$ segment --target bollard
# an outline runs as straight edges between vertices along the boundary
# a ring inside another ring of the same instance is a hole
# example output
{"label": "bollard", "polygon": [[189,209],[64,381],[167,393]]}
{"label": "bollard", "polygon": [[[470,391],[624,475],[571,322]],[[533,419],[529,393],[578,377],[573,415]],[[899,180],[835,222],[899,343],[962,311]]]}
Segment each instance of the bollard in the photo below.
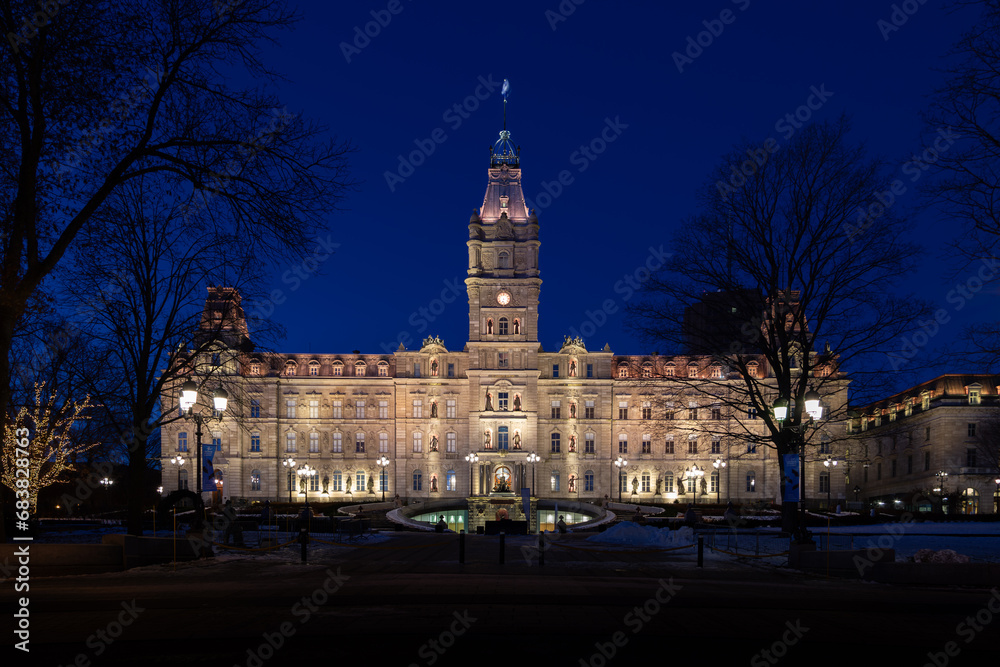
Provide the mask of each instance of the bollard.
{"label": "bollard", "polygon": [[697,561],[697,567],[703,567],[703,552],[704,542],[703,535],[698,535],[698,545],[697,552],[698,550]]}
{"label": "bollard", "polygon": [[307,560],[307,545],[309,541],[309,536],[307,528],[300,528],[298,540],[301,546],[301,562],[306,564]]}
{"label": "bollard", "polygon": [[459,563],[464,565],[465,559],[465,530],[461,529],[459,535]]}
{"label": "bollard", "polygon": [[544,566],[544,552],[545,548],[544,539],[544,533],[539,531],[538,538],[539,564],[539,566]]}
{"label": "bollard", "polygon": [[505,560],[504,548],[505,542],[505,533],[500,531],[499,538],[499,564],[504,564]]}

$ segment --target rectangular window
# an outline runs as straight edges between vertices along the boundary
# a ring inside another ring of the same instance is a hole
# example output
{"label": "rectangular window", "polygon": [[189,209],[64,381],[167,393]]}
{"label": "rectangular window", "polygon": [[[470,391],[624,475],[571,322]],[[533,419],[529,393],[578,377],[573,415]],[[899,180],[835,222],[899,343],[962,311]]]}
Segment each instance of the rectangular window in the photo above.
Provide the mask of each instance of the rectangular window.
{"label": "rectangular window", "polygon": [[387,433],[379,433],[379,453],[388,453],[389,450],[388,435]]}
{"label": "rectangular window", "polygon": [[672,455],[675,453],[674,446],[674,439],[673,435],[667,435],[665,443],[665,454]]}
{"label": "rectangular window", "polygon": [[585,436],[585,445],[584,454],[594,454],[596,450],[595,449],[595,434],[591,433],[587,433]]}
{"label": "rectangular window", "polygon": [[365,490],[366,486],[366,476],[364,471],[357,471],[355,477],[355,490],[360,492]]}
{"label": "rectangular window", "polygon": [[828,493],[830,490],[830,477],[828,473],[821,473],[819,480],[819,493]]}
{"label": "rectangular window", "polygon": [[446,417],[450,419],[455,419],[457,416],[457,403],[456,399],[446,399]]}
{"label": "rectangular window", "polygon": [[551,453],[560,453],[561,449],[561,437],[559,433],[551,433]]}
{"label": "rectangular window", "polygon": [[882,464],[883,463],[879,462],[876,465],[876,480],[878,481],[882,479]]}
{"label": "rectangular window", "polygon": [[721,454],[721,438],[718,436],[713,436],[711,442],[711,454]]}
{"label": "rectangular window", "polygon": [[710,477],[710,493],[719,493],[719,481],[720,477],[718,472],[714,472]]}
{"label": "rectangular window", "polygon": [[366,417],[365,402],[364,400],[355,400],[355,419],[363,419]]}
{"label": "rectangular window", "polygon": [[558,364],[554,364],[552,368],[552,377],[554,378],[558,378],[559,376],[559,366]]}
{"label": "rectangular window", "polygon": [[925,430],[925,441],[929,441],[931,437],[931,427],[927,426]]}
{"label": "rectangular window", "polygon": [[924,451],[924,470],[929,471],[931,466],[930,455],[930,451]]}
{"label": "rectangular window", "polygon": [[619,454],[628,454],[628,449],[627,434],[619,434]]}
{"label": "rectangular window", "polygon": [[413,439],[412,443],[413,452],[418,453],[423,452],[422,441],[422,433],[416,431],[413,435]]}
{"label": "rectangular window", "polygon": [[969,389],[969,405],[980,405],[980,389]]}
{"label": "rectangular window", "polygon": [[446,433],[446,452],[451,453],[457,453],[457,434],[453,432]]}
{"label": "rectangular window", "polygon": [[976,437],[976,423],[968,423],[967,428],[967,433],[968,437]]}
{"label": "rectangular window", "polygon": [[188,437],[187,432],[178,432],[178,440],[177,451],[184,452],[188,451]]}
{"label": "rectangular window", "polygon": [[337,453],[343,453],[342,438],[342,434],[338,432],[332,433],[332,452]]}
{"label": "rectangular window", "polygon": [[673,402],[667,402],[665,408],[664,419],[669,421],[675,419],[675,406]]}
{"label": "rectangular window", "polygon": [[365,453],[365,434],[362,432],[357,432],[356,435],[356,453]]}
{"label": "rectangular window", "polygon": [[412,479],[412,491],[422,491],[422,472],[418,470],[413,472]]}
{"label": "rectangular window", "polygon": [[587,364],[586,367],[586,377],[588,378],[592,378],[594,377],[593,370],[593,364]]}
{"label": "rectangular window", "polygon": [[595,401],[591,400],[587,400],[585,403],[585,415],[584,415],[586,419],[595,419]]}
{"label": "rectangular window", "polygon": [[689,436],[688,443],[688,454],[697,454],[697,437],[693,435]]}
{"label": "rectangular window", "polygon": [[558,471],[552,471],[551,473],[550,482],[551,490],[555,492],[560,490],[560,475]]}
{"label": "rectangular window", "polygon": [[890,469],[890,473],[891,477],[895,478],[897,474],[897,459],[892,459],[891,462]]}
{"label": "rectangular window", "polygon": [[335,362],[332,368],[333,374],[335,376],[343,376],[343,365],[339,362]]}
{"label": "rectangular window", "polygon": [[501,411],[507,411],[509,408],[509,392],[504,391],[502,392],[498,391],[497,395],[498,397],[498,409]]}
{"label": "rectangular window", "polygon": [[447,366],[447,377],[450,378],[454,378],[455,376],[455,364],[453,363],[448,363]]}
{"label": "rectangular window", "polygon": [[379,419],[388,419],[389,413],[389,405],[387,400],[380,400],[378,406],[378,415]]}
{"label": "rectangular window", "polygon": [[219,432],[213,432],[212,437],[212,443],[213,451],[217,452],[221,451],[222,442],[221,433]]}
{"label": "rectangular window", "polygon": [[319,366],[316,364],[311,364],[309,367],[309,375],[312,376],[318,376],[319,374]]}
{"label": "rectangular window", "polygon": [[644,420],[648,420],[652,419],[652,411],[651,402],[643,402],[641,410],[642,410],[641,417]]}
{"label": "rectangular window", "polygon": [[913,472],[913,456],[908,454],[907,459],[907,474],[912,474]]}
{"label": "rectangular window", "polygon": [[667,473],[664,477],[664,491],[667,493],[674,493],[674,478],[671,473]]}
{"label": "rectangular window", "polygon": [[290,400],[286,400],[286,416],[291,419],[296,417],[296,405],[295,400],[288,399]]}
{"label": "rectangular window", "polygon": [[717,406],[713,406],[711,409],[710,419],[715,420],[722,420],[721,408]]}
{"label": "rectangular window", "polygon": [[343,477],[341,471],[337,470],[332,474],[331,478],[331,482],[332,490],[336,492],[343,492]]}
{"label": "rectangular window", "polygon": [[747,454],[755,454],[757,450],[757,444],[755,443],[748,443],[747,446]]}
{"label": "rectangular window", "polygon": [[551,419],[559,419],[561,415],[561,404],[559,400],[551,402]]}
{"label": "rectangular window", "polygon": [[252,433],[251,435],[251,439],[250,452],[261,452],[260,433]]}
{"label": "rectangular window", "polygon": [[415,418],[422,418],[422,399],[414,399],[412,402],[412,416]]}
{"label": "rectangular window", "polygon": [[332,414],[333,418],[338,419],[342,418],[342,400],[332,400]]}
{"label": "rectangular window", "polygon": [[619,419],[624,420],[628,418],[628,401],[619,401]]}
{"label": "rectangular window", "polygon": [[749,420],[754,420],[758,419],[758,413],[757,408],[753,407],[749,407],[747,411],[747,416]]}
{"label": "rectangular window", "polygon": [[508,352],[498,352],[498,369],[506,369],[510,367],[510,357]]}
{"label": "rectangular window", "polygon": [[651,440],[651,436],[648,434],[644,434],[642,438],[642,454],[652,454]]}
{"label": "rectangular window", "polygon": [[286,452],[297,452],[296,437],[296,432],[290,432],[286,434]]}
{"label": "rectangular window", "polygon": [[[312,492],[319,492],[319,477],[314,475],[309,478],[309,490]],[[315,369],[317,368],[313,366],[311,370]]]}
{"label": "rectangular window", "polygon": [[420,363],[414,363],[413,377],[417,378],[421,377],[421,374]]}
{"label": "rectangular window", "polygon": [[257,399],[250,399],[250,418],[260,418],[260,401]]}
{"label": "rectangular window", "polygon": [[509,431],[507,426],[499,426],[497,432],[497,449],[503,451],[509,450]]}
{"label": "rectangular window", "polygon": [[449,470],[446,474],[446,491],[457,491],[457,479],[456,474],[453,470]]}
{"label": "rectangular window", "polygon": [[977,449],[971,448],[967,450],[967,455],[966,466],[972,468],[977,467]]}
{"label": "rectangular window", "polygon": [[588,492],[594,492],[594,475],[592,471],[587,471],[584,476],[584,490]]}
{"label": "rectangular window", "polygon": [[319,433],[313,432],[309,436],[309,451],[312,453],[317,453],[320,451],[319,446]]}
{"label": "rectangular window", "polygon": [[697,404],[691,403],[689,405],[688,418],[690,420],[697,420]]}
{"label": "rectangular window", "polygon": [[309,400],[309,417],[314,419],[319,417],[319,400]]}
{"label": "rectangular window", "polygon": [[649,473],[643,473],[641,480],[641,491],[644,493],[650,493],[650,486],[651,478]]}

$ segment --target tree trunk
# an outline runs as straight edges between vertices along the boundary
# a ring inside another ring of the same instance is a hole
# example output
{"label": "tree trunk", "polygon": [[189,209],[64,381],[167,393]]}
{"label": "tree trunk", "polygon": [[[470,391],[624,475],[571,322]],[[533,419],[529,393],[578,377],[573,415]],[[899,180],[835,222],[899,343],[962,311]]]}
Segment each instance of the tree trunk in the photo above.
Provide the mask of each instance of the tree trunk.
{"label": "tree trunk", "polygon": [[143,515],[145,507],[146,477],[147,472],[146,457],[146,444],[148,431],[143,424],[133,424],[133,431],[129,438],[128,462],[126,487],[128,492],[127,497],[127,531],[129,535],[141,536],[143,532]]}

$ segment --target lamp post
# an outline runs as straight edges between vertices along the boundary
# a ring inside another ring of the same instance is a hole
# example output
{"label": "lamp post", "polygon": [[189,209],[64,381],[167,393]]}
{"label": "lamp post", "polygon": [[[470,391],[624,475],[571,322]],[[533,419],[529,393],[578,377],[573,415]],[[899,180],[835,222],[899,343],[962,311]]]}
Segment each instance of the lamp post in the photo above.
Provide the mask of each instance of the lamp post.
{"label": "lamp post", "polygon": [[466,455],[465,459],[470,465],[470,497],[473,496],[473,477],[474,465],[478,462],[479,458],[477,453],[472,453]]}
{"label": "lamp post", "polygon": [[622,502],[622,485],[621,473],[622,469],[628,465],[628,462],[623,457],[619,456],[614,462],[614,464],[618,469],[619,502]]}
{"label": "lamp post", "polygon": [[219,494],[219,501],[221,504],[222,498],[222,493],[224,482],[224,480],[219,476],[217,471],[216,475],[215,480],[216,489]]}
{"label": "lamp post", "polygon": [[185,459],[179,453],[170,459],[171,463],[177,466],[177,490],[181,490],[181,470],[185,463]]}
{"label": "lamp post", "polygon": [[308,487],[310,480],[318,474],[318,471],[307,464],[306,464],[297,470],[297,473],[300,479],[300,495],[304,495],[306,505],[308,505]]}
{"label": "lamp post", "polygon": [[532,464],[532,495],[535,495],[535,464],[541,459],[535,452],[531,452],[528,456],[526,460]]}
{"label": "lamp post", "polygon": [[[185,418],[192,420],[196,423],[196,437],[197,441],[196,450],[196,490],[200,497],[202,490],[202,478],[204,463],[202,459],[201,449],[202,427],[209,420],[202,415],[196,414],[193,409],[198,397],[198,384],[192,380],[188,380],[182,385],[180,399],[180,407]],[[223,413],[226,409],[228,401],[228,393],[221,387],[213,391],[213,407],[218,415],[217,420],[221,422]]]}
{"label": "lamp post", "polygon": [[694,487],[695,487],[694,494],[694,504],[697,504],[697,499],[699,483],[699,480],[703,478],[705,473],[703,469],[701,469],[694,463],[691,468],[687,472],[686,478],[692,478],[695,480]]}
{"label": "lamp post", "polygon": [[[828,471],[827,478],[827,487],[828,497],[827,510],[829,511],[831,504],[832,475]],[[838,464],[838,460],[834,459],[829,456],[822,462],[826,468],[836,467]]]}
{"label": "lamp post", "polygon": [[861,487],[857,485],[856,484],[853,490],[855,495],[855,499],[857,503],[859,500],[859,496],[861,491]]}
{"label": "lamp post", "polygon": [[996,490],[994,498],[994,513],[1000,513],[1000,507],[997,505],[1000,504],[1000,476],[994,480],[996,485]]}
{"label": "lamp post", "polygon": [[939,494],[942,500],[942,511],[944,511],[944,503],[948,499],[944,497],[945,491],[945,482],[948,474],[945,470],[940,470],[934,475],[937,479],[937,484],[938,488],[935,489]]}
{"label": "lamp post", "polygon": [[[779,426],[779,430],[788,431],[794,439],[794,445],[790,449],[798,456],[799,466],[798,494],[799,498],[799,525],[795,531],[799,542],[811,542],[811,537],[806,529],[805,508],[805,472],[804,468],[805,458],[805,444],[804,431],[809,421],[818,420],[822,417],[821,397],[815,390],[808,390],[803,397],[805,411],[796,408],[793,413],[789,415],[789,408],[791,404],[788,398],[779,396],[773,403],[773,415]],[[784,501],[784,508],[791,510],[791,515],[786,515],[788,527],[794,523],[794,501]],[[803,411],[807,417],[803,419]]]}
{"label": "lamp post", "polygon": [[[720,458],[717,458],[713,463],[713,467],[717,470],[717,504],[720,503],[721,483],[721,476],[718,472],[721,468],[725,468],[728,463]],[[727,489],[727,501],[728,499],[728,487]]]}
{"label": "lamp post", "polygon": [[287,470],[288,488],[289,498],[289,502],[292,503],[292,472],[296,463],[294,459],[290,457],[282,460],[282,464]]}
{"label": "lamp post", "polygon": [[380,476],[380,485],[382,488],[382,501],[385,501],[385,489],[387,478],[385,475],[385,469],[390,464],[390,460],[383,454],[379,459],[376,460],[376,464],[383,470]]}
{"label": "lamp post", "polygon": [[106,505],[110,510],[110,487],[114,484],[114,480],[105,477],[100,480],[100,482],[106,491]]}

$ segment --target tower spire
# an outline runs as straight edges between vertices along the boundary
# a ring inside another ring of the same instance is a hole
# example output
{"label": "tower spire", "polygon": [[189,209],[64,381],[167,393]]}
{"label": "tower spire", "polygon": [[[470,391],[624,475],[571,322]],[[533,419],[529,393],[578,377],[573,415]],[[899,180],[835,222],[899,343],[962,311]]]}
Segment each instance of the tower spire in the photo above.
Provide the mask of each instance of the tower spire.
{"label": "tower spire", "polygon": [[503,128],[500,133],[500,137],[491,150],[491,167],[497,167],[504,165],[515,168],[519,167],[519,161],[518,152],[510,140],[510,133],[506,128],[506,112],[507,100],[510,89],[510,85],[508,80],[504,79],[501,91],[503,99]]}

